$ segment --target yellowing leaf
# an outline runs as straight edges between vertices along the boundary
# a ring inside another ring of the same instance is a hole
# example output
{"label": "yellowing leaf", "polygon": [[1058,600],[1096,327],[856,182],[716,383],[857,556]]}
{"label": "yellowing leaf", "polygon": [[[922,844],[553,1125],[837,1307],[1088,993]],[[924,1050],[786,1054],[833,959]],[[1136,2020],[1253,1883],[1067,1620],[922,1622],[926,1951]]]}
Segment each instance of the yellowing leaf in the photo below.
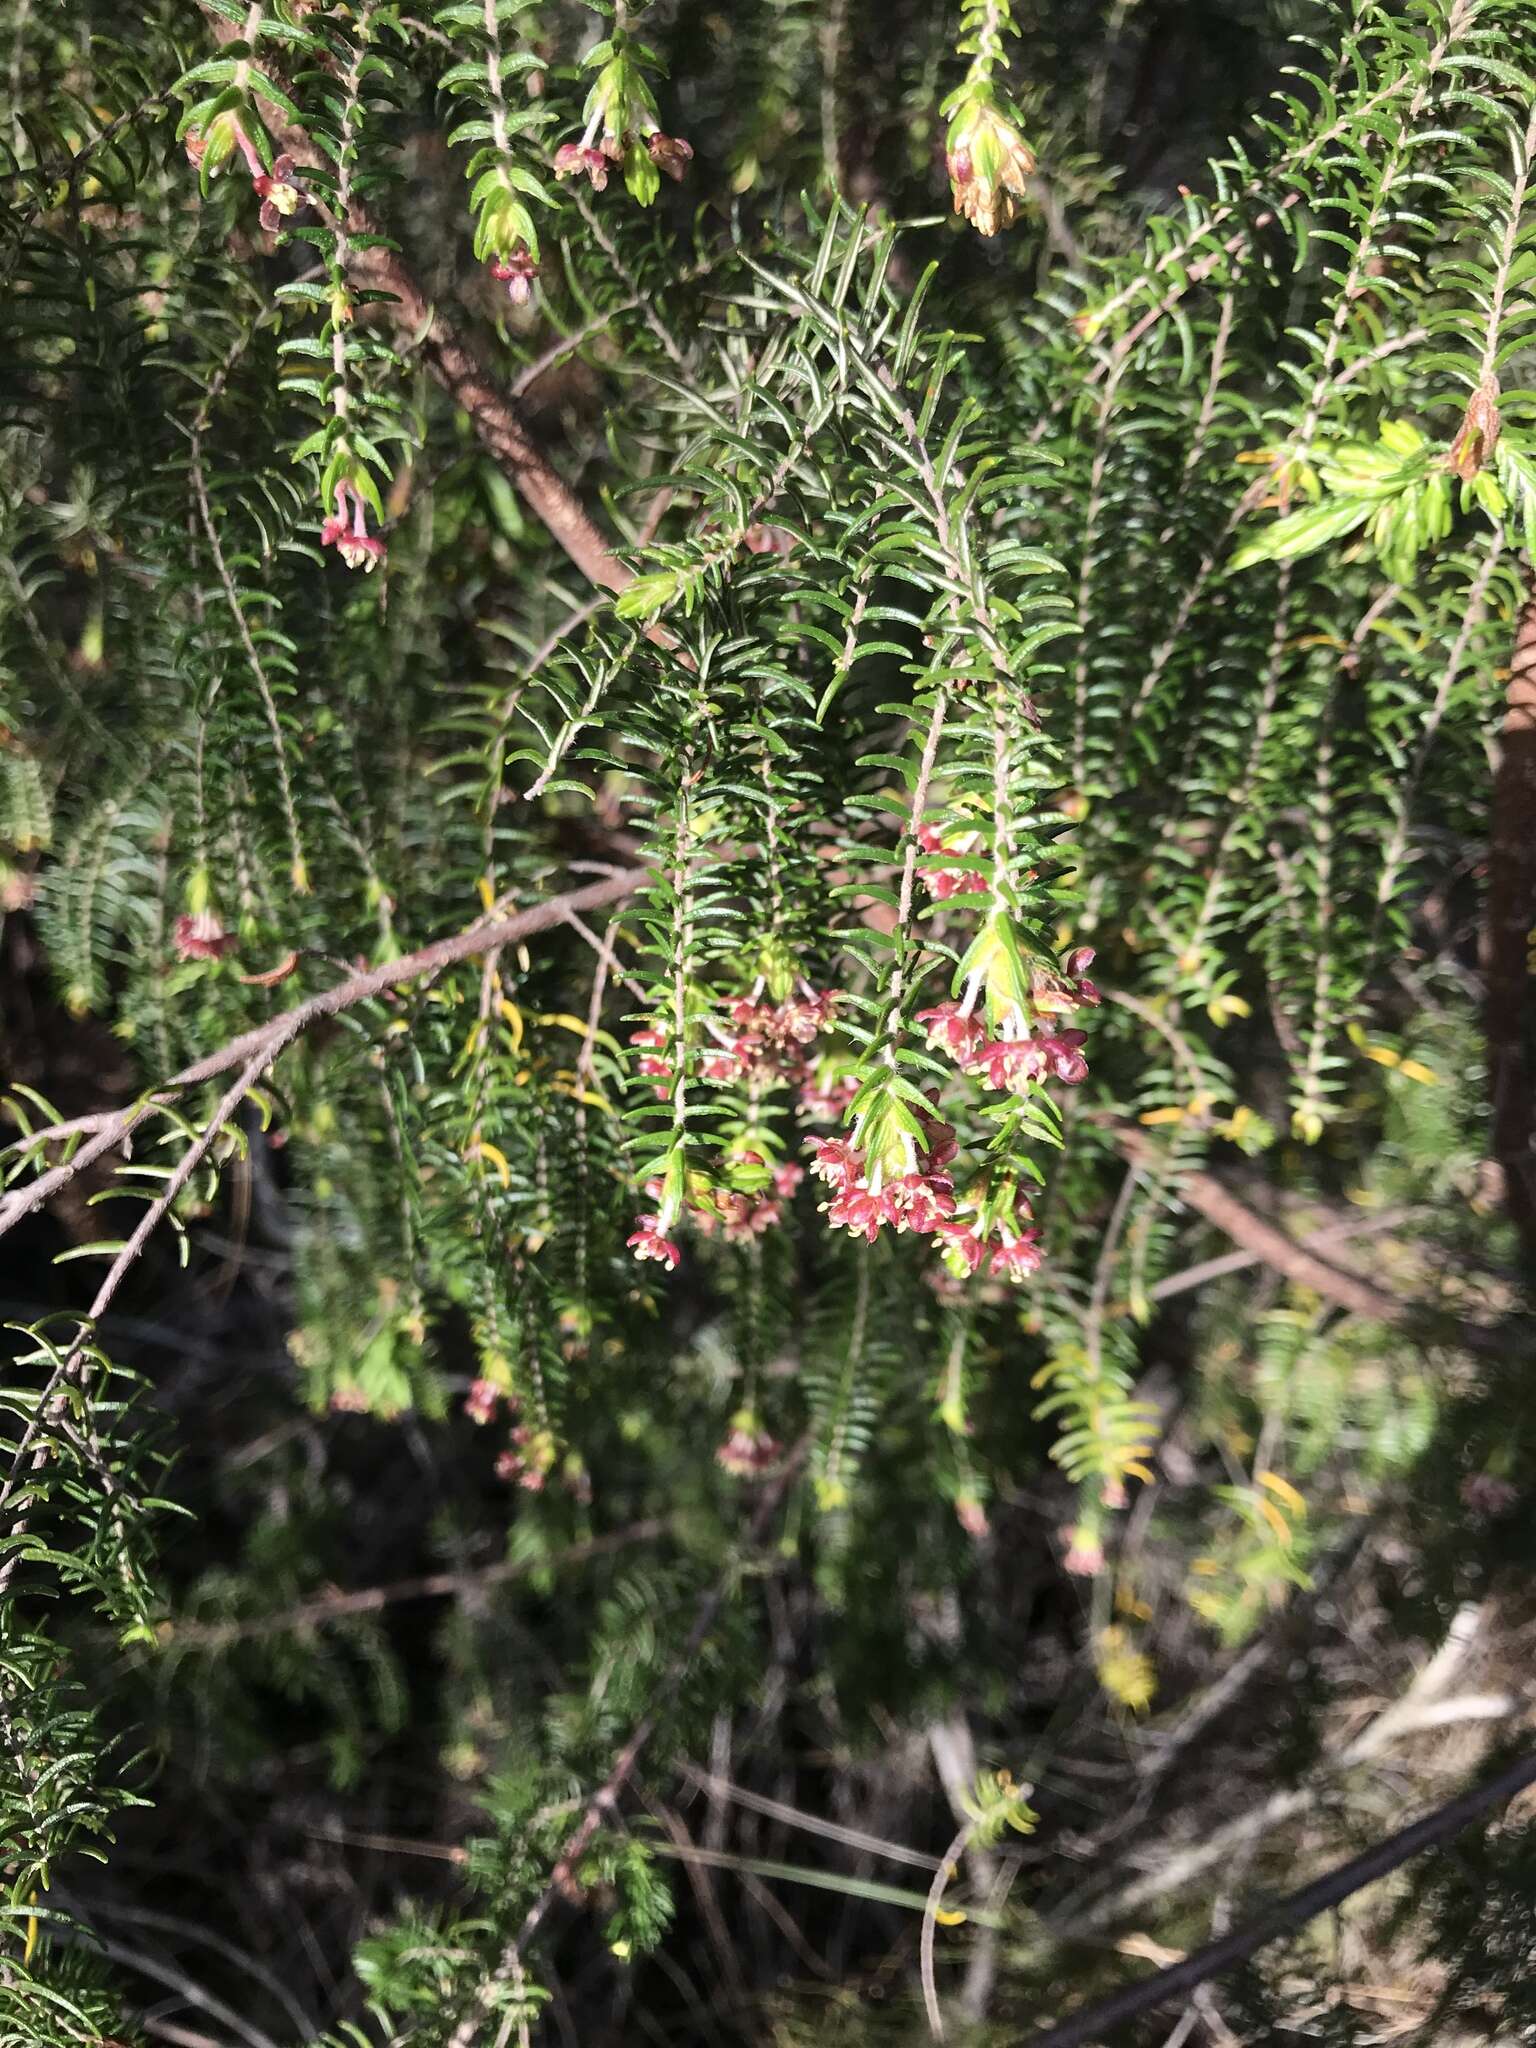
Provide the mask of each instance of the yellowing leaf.
{"label": "yellowing leaf", "polygon": [[499,1148],[482,1139],[473,1143],[466,1154],[466,1158],[488,1160],[496,1171],[504,1189],[510,1188],[511,1179],[509,1162]]}
{"label": "yellowing leaf", "polygon": [[1398,1069],[1403,1078],[1427,1085],[1437,1085],[1441,1078],[1436,1071],[1416,1060],[1408,1059],[1400,1061]]}
{"label": "yellowing leaf", "polygon": [[1260,1470],[1254,1474],[1257,1484],[1268,1489],[1287,1505],[1295,1515],[1304,1516],[1306,1512],[1305,1498],[1291,1483],[1272,1471]]}
{"label": "yellowing leaf", "polygon": [[1145,1126],[1155,1126],[1175,1124],[1184,1120],[1187,1112],[1183,1107],[1172,1106],[1143,1113],[1139,1116],[1138,1121]]}
{"label": "yellowing leaf", "polygon": [[966,1912],[961,1909],[940,1909],[935,1910],[934,1917],[936,1924],[946,1927],[955,1927],[964,1924],[967,1918]]}
{"label": "yellowing leaf", "polygon": [[1283,1545],[1289,1546],[1292,1540],[1292,1531],[1290,1525],[1273,1502],[1262,1496],[1255,1496],[1255,1504],[1259,1512]]}

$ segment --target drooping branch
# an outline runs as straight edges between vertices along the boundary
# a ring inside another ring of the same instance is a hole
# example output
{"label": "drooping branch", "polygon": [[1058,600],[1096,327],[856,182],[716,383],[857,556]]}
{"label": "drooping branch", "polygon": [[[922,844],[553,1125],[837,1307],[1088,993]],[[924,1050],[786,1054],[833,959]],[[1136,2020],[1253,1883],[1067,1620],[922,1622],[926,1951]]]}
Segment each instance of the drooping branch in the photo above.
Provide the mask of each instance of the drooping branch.
{"label": "drooping branch", "polygon": [[606,906],[633,892],[645,878],[644,869],[621,870],[581,889],[545,899],[505,918],[480,922],[407,955],[354,976],[251,1029],[172,1076],[158,1088],[118,1111],[30,1133],[22,1142],[28,1149],[77,1133],[88,1123],[92,1132],[70,1158],[0,1198],[0,1236],[96,1159],[119,1146],[155,1108],[187,1090],[252,1061],[269,1062],[313,1024],[337,1015],[390,990],[555,927],[572,915]]}
{"label": "drooping branch", "polygon": [[[595,585],[618,593],[633,579],[630,571],[613,555],[610,542],[535,441],[518,400],[506,389],[452,316],[430,302],[406,260],[383,239],[381,227],[353,197],[348,213],[351,233],[350,274],[356,287],[385,295],[381,310],[403,341],[419,352],[432,377],[467,415],[479,439],[576,567]],[[279,146],[302,170],[321,168],[323,159],[304,130],[290,124],[272,125]],[[239,27],[216,15],[209,24],[220,45],[240,39]]]}

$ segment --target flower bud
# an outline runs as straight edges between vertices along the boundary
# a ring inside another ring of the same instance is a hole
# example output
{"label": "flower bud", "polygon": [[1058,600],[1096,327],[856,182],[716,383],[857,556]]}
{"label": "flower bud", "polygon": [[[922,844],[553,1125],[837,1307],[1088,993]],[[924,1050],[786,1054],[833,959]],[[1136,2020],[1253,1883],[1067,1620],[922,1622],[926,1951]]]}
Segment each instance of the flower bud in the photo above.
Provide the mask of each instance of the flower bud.
{"label": "flower bud", "polygon": [[1027,181],[1036,168],[1036,157],[1015,125],[989,99],[970,97],[957,111],[950,125],[947,161],[955,208],[984,235],[991,236],[1012,225],[1027,196]]}

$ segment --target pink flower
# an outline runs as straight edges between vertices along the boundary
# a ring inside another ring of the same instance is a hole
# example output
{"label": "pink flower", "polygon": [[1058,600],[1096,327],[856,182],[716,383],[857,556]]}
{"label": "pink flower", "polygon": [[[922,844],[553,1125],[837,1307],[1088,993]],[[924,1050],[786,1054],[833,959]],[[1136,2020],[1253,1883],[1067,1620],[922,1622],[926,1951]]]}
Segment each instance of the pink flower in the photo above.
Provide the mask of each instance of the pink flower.
{"label": "pink flower", "polygon": [[[639,1074],[664,1083],[670,1081],[673,1071],[670,1061],[662,1057],[656,1052],[645,1052],[637,1063]],[[668,1043],[668,1035],[661,1027],[645,1027],[630,1034],[630,1044],[641,1047],[664,1048]],[[666,1085],[659,1085],[653,1090],[658,1100],[666,1100],[670,1091]]]}
{"label": "pink flower", "polygon": [[178,955],[182,960],[205,959],[220,959],[233,950],[238,942],[235,936],[226,932],[216,915],[211,910],[205,909],[192,915],[184,914],[175,919],[173,942]]}
{"label": "pink flower", "polygon": [[658,130],[647,136],[646,143],[652,162],[674,180],[681,181],[694,154],[692,147],[685,139],[670,137]]}
{"label": "pink flower", "polygon": [[1034,1040],[992,1041],[984,1044],[967,1069],[985,1079],[987,1085],[995,1089],[1017,1089],[1020,1093],[1029,1082],[1044,1077],[1045,1060]]}
{"label": "pink flower", "polygon": [[1070,1544],[1063,1562],[1066,1570],[1075,1576],[1094,1577],[1102,1571],[1105,1559],[1101,1541],[1095,1532],[1080,1526],[1063,1531]]}
{"label": "pink flower", "polygon": [[1090,947],[1079,947],[1069,952],[1062,961],[1064,975],[1074,984],[1079,1004],[1096,1008],[1101,1002],[1100,992],[1092,982],[1086,978],[1086,971],[1095,958],[1095,950]]}
{"label": "pink flower", "polygon": [[659,1214],[651,1214],[638,1217],[636,1231],[626,1240],[627,1247],[633,1250],[637,1260],[656,1260],[662,1262],[668,1270],[674,1270],[679,1263],[680,1253],[677,1244],[661,1233]]}
{"label": "pink flower", "polygon": [[1088,1065],[1079,1048],[1086,1042],[1086,1032],[1070,1029],[1036,1040],[1038,1049],[1055,1078],[1066,1084],[1078,1084],[1088,1076]]}
{"label": "pink flower", "polygon": [[585,175],[589,178],[594,189],[600,192],[606,189],[612,157],[603,150],[578,143],[566,143],[557,149],[552,163],[557,178]]}
{"label": "pink flower", "polygon": [[844,1139],[816,1140],[810,1171],[816,1177],[835,1187],[844,1187],[861,1177],[864,1159],[854,1146]]}
{"label": "pink flower", "polygon": [[944,1259],[952,1267],[973,1274],[978,1270],[986,1250],[985,1245],[972,1229],[958,1222],[947,1220],[939,1225],[938,1234],[942,1242]]}
{"label": "pink flower", "polygon": [[[931,895],[940,902],[962,894],[986,893],[989,885],[985,876],[980,870],[968,867],[958,867],[951,869],[925,870],[924,879]],[[963,850],[957,841],[946,839],[943,829],[929,825],[919,826],[917,835],[920,847],[927,853],[959,853]]]}
{"label": "pink flower", "polygon": [[525,1490],[535,1492],[543,1490],[548,1474],[542,1464],[529,1464],[518,1449],[510,1448],[502,1451],[496,1459],[494,1470],[497,1478],[505,1482],[514,1481]]}
{"label": "pink flower", "polygon": [[755,523],[746,529],[742,536],[741,544],[746,551],[754,555],[771,554],[786,556],[792,552],[796,544],[795,537],[784,528],[769,524]]}
{"label": "pink flower", "polygon": [[958,1003],[949,1001],[916,1015],[916,1023],[926,1026],[929,1047],[948,1053],[958,1065],[965,1066],[975,1059],[986,1039],[985,1025],[973,1014],[964,1013]]}
{"label": "pink flower", "polygon": [[852,1236],[864,1236],[870,1243],[875,1240],[886,1218],[885,1201],[861,1185],[845,1186],[826,1210],[829,1225],[836,1229],[846,1229]]}
{"label": "pink flower", "polygon": [[502,1392],[492,1381],[477,1378],[472,1384],[464,1403],[464,1413],[474,1424],[483,1425],[493,1421]]}
{"label": "pink flower", "polygon": [[732,1418],[728,1435],[716,1451],[716,1459],[724,1470],[736,1476],[753,1476],[774,1464],[781,1455],[781,1444],[764,1430],[750,1411],[742,1411]]}
{"label": "pink flower", "polygon": [[[385,558],[386,550],[382,541],[366,532],[365,501],[354,487],[344,482],[336,486],[337,513],[323,522],[320,537],[322,547],[334,546],[350,569],[362,568],[369,573]],[[349,500],[351,508],[349,521],[348,510]]]}
{"label": "pink flower", "polygon": [[490,267],[490,274],[497,281],[507,285],[509,299],[515,305],[522,306],[531,302],[533,283],[540,273],[539,266],[525,244],[518,243],[507,258],[493,262]]}
{"label": "pink flower", "polygon": [[841,1120],[857,1092],[859,1082],[850,1074],[823,1082],[811,1079],[801,1087],[798,1107],[802,1116],[812,1122],[835,1122]]}
{"label": "pink flower", "polygon": [[284,218],[298,212],[305,205],[304,193],[294,181],[295,164],[292,157],[285,153],[276,157],[271,174],[259,170],[252,177],[253,188],[263,201],[259,216],[261,227],[270,233],[280,230]]}
{"label": "pink flower", "polygon": [[1038,1271],[1043,1263],[1043,1256],[1038,1247],[1037,1234],[1030,1232],[1004,1241],[991,1254],[989,1269],[991,1275],[1013,1279],[1025,1278]]}
{"label": "pink flower", "polygon": [[791,1198],[805,1178],[805,1169],[794,1163],[786,1163],[773,1169],[773,1183],[777,1194],[782,1198]]}
{"label": "pink flower", "polygon": [[803,994],[781,1005],[777,1014],[776,1029],[781,1036],[801,1046],[809,1046],[830,1021],[837,998],[835,991],[819,992],[806,988]]}
{"label": "pink flower", "polygon": [[974,1495],[962,1494],[955,1501],[956,1514],[961,1526],[973,1540],[982,1541],[990,1532],[990,1525],[983,1504]]}
{"label": "pink flower", "polygon": [[1517,1498],[1519,1489],[1510,1481],[1490,1472],[1483,1471],[1466,1476],[1461,1483],[1459,1491],[1463,1504],[1476,1513],[1496,1517],[1506,1511]]}
{"label": "pink flower", "polygon": [[942,1178],[913,1172],[888,1183],[881,1196],[884,1217],[900,1231],[909,1229],[918,1234],[930,1234],[955,1213],[955,1202],[951,1183]]}

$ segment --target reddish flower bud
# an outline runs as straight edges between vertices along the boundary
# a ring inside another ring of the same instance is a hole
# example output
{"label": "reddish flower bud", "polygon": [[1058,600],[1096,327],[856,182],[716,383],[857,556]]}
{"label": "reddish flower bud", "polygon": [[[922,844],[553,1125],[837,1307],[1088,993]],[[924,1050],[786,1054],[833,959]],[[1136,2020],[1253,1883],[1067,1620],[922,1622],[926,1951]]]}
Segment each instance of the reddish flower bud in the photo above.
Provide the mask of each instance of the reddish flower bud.
{"label": "reddish flower bud", "polygon": [[646,143],[652,162],[675,181],[681,182],[694,155],[692,147],[686,140],[667,136],[657,129],[647,136]]}

